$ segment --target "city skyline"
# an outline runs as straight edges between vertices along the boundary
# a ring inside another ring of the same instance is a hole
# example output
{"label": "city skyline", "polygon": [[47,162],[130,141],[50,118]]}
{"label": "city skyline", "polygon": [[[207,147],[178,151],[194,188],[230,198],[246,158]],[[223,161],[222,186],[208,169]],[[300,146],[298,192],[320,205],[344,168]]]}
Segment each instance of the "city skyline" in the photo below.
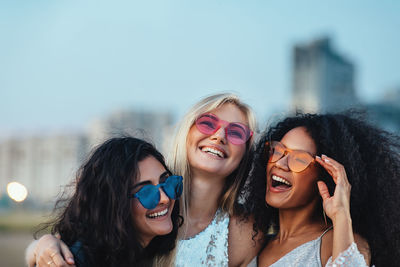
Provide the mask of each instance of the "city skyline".
{"label": "city skyline", "polygon": [[386,89],[399,87],[400,81],[399,69],[400,55],[396,50],[400,45],[400,37],[396,34],[400,24],[400,19],[396,12],[400,7],[400,3],[365,1],[322,3],[318,1],[305,1],[301,3],[254,1],[250,3],[235,1],[203,1],[199,3],[187,3],[183,1],[119,1],[111,3],[100,1],[56,1],[45,0],[16,2],[7,0],[0,3],[0,28],[0,97],[1,101],[0,135],[50,131],[80,131],[94,119],[105,116],[116,109],[163,110],[173,113],[175,120],[181,117],[187,108],[203,96],[218,91],[235,91],[255,109],[262,129],[267,118],[272,113],[288,110],[290,106],[292,49],[295,45],[309,42],[320,37],[330,36],[334,47],[353,62],[357,69],[355,80],[356,95],[363,102],[373,102],[382,98]]}

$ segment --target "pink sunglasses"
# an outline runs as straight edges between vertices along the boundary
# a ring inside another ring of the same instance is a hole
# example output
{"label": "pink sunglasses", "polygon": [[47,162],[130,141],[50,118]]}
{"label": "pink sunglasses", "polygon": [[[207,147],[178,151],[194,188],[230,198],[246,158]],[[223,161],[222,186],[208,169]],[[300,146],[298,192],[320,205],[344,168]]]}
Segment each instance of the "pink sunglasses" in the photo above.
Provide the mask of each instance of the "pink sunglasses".
{"label": "pink sunglasses", "polygon": [[219,130],[223,125],[225,128],[225,134],[229,142],[235,145],[240,145],[246,143],[253,134],[253,132],[245,125],[241,123],[235,122],[228,122],[220,119],[215,115],[211,113],[204,113],[197,118],[195,123],[197,128],[201,133],[209,135],[213,134]]}

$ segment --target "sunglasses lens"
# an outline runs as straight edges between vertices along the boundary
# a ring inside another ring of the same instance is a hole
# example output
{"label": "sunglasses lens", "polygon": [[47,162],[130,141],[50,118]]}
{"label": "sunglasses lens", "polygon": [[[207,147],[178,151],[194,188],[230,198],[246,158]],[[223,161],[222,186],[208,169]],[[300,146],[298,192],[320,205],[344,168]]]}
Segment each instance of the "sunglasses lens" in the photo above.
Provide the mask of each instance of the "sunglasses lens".
{"label": "sunglasses lens", "polygon": [[158,204],[160,200],[160,195],[158,187],[153,185],[145,185],[135,194],[144,208],[149,209],[154,209]]}
{"label": "sunglasses lens", "polygon": [[181,196],[183,188],[182,179],[182,177],[180,176],[172,176],[168,177],[163,186],[162,186],[164,191],[170,199],[177,199]]}
{"label": "sunglasses lens", "polygon": [[216,117],[210,114],[203,114],[203,115],[199,117],[196,121],[196,126],[199,131],[205,134],[210,134],[214,133],[217,129],[218,127],[218,123],[219,119]]}
{"label": "sunglasses lens", "polygon": [[[244,144],[248,140],[251,135],[251,132],[248,127],[239,123],[229,123],[226,129],[226,133],[228,141],[236,145]],[[219,118],[211,114],[202,114],[196,121],[196,126],[198,130],[204,134],[212,134],[216,132],[219,128],[219,124],[220,122]]]}
{"label": "sunglasses lens", "polygon": [[306,169],[314,159],[311,155],[306,152],[301,151],[289,150],[282,144],[281,143],[276,141],[272,141],[271,143],[266,144],[270,144],[269,161],[269,162],[274,163],[281,159],[282,158],[286,155],[288,155],[288,163],[287,163],[290,170],[294,172],[300,172]]}
{"label": "sunglasses lens", "polygon": [[236,145],[243,144],[247,141],[250,136],[250,131],[246,126],[236,123],[230,123],[226,129],[227,137],[228,139],[231,143]]}
{"label": "sunglasses lens", "polygon": [[277,161],[283,157],[285,153],[285,148],[279,143],[280,142],[272,141],[270,147],[270,155],[269,162],[275,162]]}
{"label": "sunglasses lens", "polygon": [[313,160],[313,159],[309,154],[302,152],[298,152],[294,151],[289,154],[289,159],[288,164],[290,169],[294,172],[300,172],[306,169],[310,164]]}

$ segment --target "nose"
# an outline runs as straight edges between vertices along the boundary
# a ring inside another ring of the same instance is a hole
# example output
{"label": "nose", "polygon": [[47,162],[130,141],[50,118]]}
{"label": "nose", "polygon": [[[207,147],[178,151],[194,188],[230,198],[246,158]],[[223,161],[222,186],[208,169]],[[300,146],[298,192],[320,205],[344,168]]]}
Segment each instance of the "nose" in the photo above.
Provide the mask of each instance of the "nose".
{"label": "nose", "polygon": [[276,166],[281,169],[287,171],[289,171],[288,162],[288,156],[290,155],[286,154],[284,156],[277,161],[275,162],[275,166]]}
{"label": "nose", "polygon": [[162,188],[159,188],[160,195],[160,199],[159,204],[169,204],[170,199],[169,198],[166,194]]}
{"label": "nose", "polygon": [[226,134],[225,127],[223,126],[221,126],[215,133],[210,136],[210,139],[219,143],[226,144]]}

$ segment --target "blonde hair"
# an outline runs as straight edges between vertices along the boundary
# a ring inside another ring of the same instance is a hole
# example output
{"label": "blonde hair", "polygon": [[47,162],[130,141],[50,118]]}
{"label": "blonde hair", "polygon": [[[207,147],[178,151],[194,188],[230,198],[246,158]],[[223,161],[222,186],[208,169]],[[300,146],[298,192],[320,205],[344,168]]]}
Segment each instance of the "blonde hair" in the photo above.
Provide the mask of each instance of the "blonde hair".
{"label": "blonde hair", "polygon": [[[208,96],[197,103],[189,110],[180,123],[177,129],[175,137],[172,143],[172,148],[167,158],[167,164],[174,173],[184,176],[183,185],[183,193],[180,199],[181,207],[184,218],[188,218],[188,213],[191,178],[190,168],[188,160],[186,143],[188,134],[190,129],[200,115],[218,108],[226,104],[233,104],[239,108],[245,115],[247,119],[249,128],[255,133],[256,131],[256,120],[253,112],[249,106],[241,101],[237,95],[229,93],[222,93]],[[249,165],[249,153],[253,145],[254,133],[247,143],[246,151],[238,167],[230,176],[226,181],[218,206],[220,208],[231,216],[235,213],[235,202],[245,175]]]}

